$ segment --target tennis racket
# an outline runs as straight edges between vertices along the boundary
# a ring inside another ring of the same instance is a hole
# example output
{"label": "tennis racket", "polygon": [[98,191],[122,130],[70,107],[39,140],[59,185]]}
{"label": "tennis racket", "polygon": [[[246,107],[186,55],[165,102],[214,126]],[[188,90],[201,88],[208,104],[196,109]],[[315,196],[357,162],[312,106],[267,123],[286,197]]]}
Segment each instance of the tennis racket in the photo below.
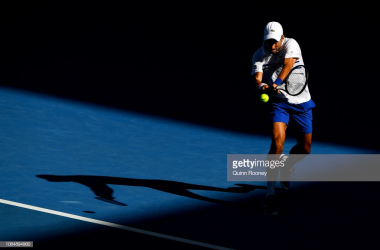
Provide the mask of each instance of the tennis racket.
{"label": "tennis racket", "polygon": [[302,93],[305,89],[308,83],[308,79],[309,75],[307,70],[304,65],[300,65],[291,69],[290,73],[288,75],[284,81],[279,85],[275,88],[278,89],[283,90],[292,96],[296,96]]}

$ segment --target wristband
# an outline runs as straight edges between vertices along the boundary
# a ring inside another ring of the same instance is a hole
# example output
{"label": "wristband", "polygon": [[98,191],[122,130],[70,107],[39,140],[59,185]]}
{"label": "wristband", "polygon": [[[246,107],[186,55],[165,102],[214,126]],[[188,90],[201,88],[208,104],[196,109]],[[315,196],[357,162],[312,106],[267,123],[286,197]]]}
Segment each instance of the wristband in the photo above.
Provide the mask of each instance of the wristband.
{"label": "wristband", "polygon": [[274,84],[279,85],[283,82],[282,81],[280,78],[277,78],[274,82]]}
{"label": "wristband", "polygon": [[261,83],[258,88],[259,89],[264,85],[268,85],[265,83]]}

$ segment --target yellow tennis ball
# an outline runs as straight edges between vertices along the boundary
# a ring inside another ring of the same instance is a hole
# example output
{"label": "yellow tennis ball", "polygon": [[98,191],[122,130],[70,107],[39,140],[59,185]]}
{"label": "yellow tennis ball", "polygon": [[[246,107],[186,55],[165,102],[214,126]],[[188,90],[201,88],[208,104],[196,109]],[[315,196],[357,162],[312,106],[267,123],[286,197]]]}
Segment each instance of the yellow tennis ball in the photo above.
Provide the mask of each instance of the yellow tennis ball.
{"label": "yellow tennis ball", "polygon": [[265,103],[268,102],[269,98],[270,97],[266,94],[261,94],[260,99],[261,101]]}

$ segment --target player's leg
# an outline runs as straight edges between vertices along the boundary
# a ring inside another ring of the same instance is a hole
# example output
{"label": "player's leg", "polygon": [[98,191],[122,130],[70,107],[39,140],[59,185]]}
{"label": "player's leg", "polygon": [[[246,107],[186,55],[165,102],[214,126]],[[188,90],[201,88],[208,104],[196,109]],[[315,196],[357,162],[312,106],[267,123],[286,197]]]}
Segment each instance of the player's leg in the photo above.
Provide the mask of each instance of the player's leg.
{"label": "player's leg", "polygon": [[[280,155],[282,152],[286,136],[286,132],[287,124],[283,122],[274,122],[272,129],[272,140],[270,150],[268,154],[267,160],[270,161],[274,160],[278,160]],[[274,169],[268,168],[267,173],[267,189],[266,200],[264,206],[264,213],[268,215],[278,215],[278,211],[277,202],[275,194],[275,188],[276,180],[278,175],[279,169],[275,167]]]}
{"label": "player's leg", "polygon": [[[270,149],[268,155],[267,160],[277,160],[281,153],[282,153],[286,136],[286,130],[290,115],[287,110],[281,107],[275,103],[271,103],[271,107],[270,112],[272,124],[271,143]],[[266,198],[270,195],[275,195],[275,181],[272,181],[277,179],[278,173],[278,168],[267,171],[267,193]]]}
{"label": "player's leg", "polygon": [[281,173],[280,177],[281,185],[284,189],[289,189],[290,183],[290,178],[294,171],[294,165],[298,162],[305,158],[311,152],[312,136],[312,110],[308,110],[310,111],[299,113],[295,113],[291,115],[292,119],[296,122],[295,126],[297,133],[297,143],[290,151],[289,158],[286,160],[285,167],[281,169]]}
{"label": "player's leg", "polygon": [[[287,111],[279,105],[272,102],[271,105],[270,116],[271,114],[272,127],[271,146],[268,155],[267,160],[274,160],[278,159],[283,149],[286,135],[286,131],[287,125],[289,121],[289,115]],[[268,215],[278,215],[277,203],[275,193],[275,185],[278,174],[278,168],[272,169],[268,168],[267,173],[267,192],[266,199],[264,207],[264,213]]]}
{"label": "player's leg", "polygon": [[[281,154],[283,150],[284,142],[285,144],[286,132],[287,124],[283,122],[274,122],[272,126],[272,140],[270,149],[268,155],[267,159],[268,161],[277,160]],[[269,168],[267,172],[267,191],[266,198],[270,195],[275,195],[275,181],[277,178],[279,170],[278,168],[271,169]]]}
{"label": "player's leg", "polygon": [[311,150],[312,138],[312,133],[306,134],[305,134],[302,132],[297,132],[297,144],[290,150],[290,154],[310,154]]}
{"label": "player's leg", "polygon": [[278,154],[278,155],[282,153],[285,140],[286,136],[286,133],[287,123],[283,122],[274,122],[272,126],[272,138],[270,150],[268,154]]}

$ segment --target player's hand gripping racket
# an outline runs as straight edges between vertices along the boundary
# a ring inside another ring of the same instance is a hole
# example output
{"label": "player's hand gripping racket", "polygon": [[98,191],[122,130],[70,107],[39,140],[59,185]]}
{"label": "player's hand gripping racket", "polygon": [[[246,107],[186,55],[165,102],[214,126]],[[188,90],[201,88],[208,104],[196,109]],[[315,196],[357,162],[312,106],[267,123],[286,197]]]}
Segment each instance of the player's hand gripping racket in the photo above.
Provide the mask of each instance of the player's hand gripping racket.
{"label": "player's hand gripping racket", "polygon": [[291,70],[285,80],[279,85],[275,88],[278,89],[283,90],[292,96],[296,96],[303,92],[306,87],[308,83],[308,77],[309,77],[307,69],[303,65],[299,65],[291,69]]}

